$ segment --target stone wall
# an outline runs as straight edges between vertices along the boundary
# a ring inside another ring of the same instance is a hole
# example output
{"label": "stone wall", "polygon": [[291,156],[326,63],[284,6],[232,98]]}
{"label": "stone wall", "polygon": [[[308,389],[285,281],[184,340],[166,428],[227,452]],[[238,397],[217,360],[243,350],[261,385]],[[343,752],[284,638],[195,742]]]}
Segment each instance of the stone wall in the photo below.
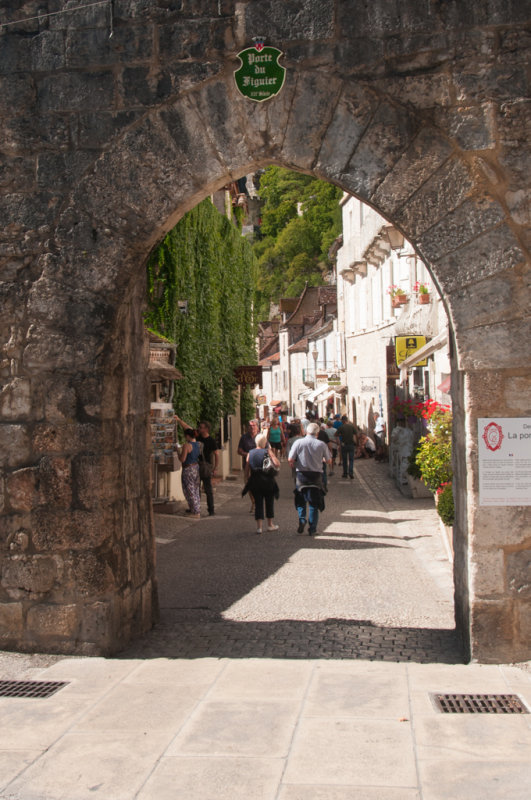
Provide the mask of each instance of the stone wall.
{"label": "stone wall", "polygon": [[[4,223],[0,243],[0,520],[0,647],[90,653],[113,651],[150,626],[156,607],[153,534],[148,485],[146,350],[141,327],[146,259],[153,245],[202,197],[256,167],[274,162],[328,179],[373,205],[414,243],[444,298],[455,339],[453,387],[457,434],[456,600],[459,629],[473,657],[488,661],[530,657],[529,512],[526,508],[481,509],[478,505],[476,418],[530,415],[529,231],[527,106],[528,44],[524,3],[451,2],[295,0],[180,0],[115,0],[112,30],[109,4],[76,11],[77,2],[43,1],[0,10],[2,23],[68,8],[72,11],[4,27],[0,32],[0,217]],[[237,94],[232,74],[239,64],[236,54],[260,34],[284,52],[285,87],[275,99],[257,105]]]}

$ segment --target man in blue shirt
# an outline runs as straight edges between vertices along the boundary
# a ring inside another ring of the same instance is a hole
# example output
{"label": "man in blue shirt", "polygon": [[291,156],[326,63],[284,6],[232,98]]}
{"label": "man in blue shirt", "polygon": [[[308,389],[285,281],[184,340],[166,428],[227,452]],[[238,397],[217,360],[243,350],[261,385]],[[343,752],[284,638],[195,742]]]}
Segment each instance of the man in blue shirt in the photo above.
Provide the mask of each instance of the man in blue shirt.
{"label": "man in blue shirt", "polygon": [[[319,511],[324,509],[323,463],[331,464],[330,452],[326,443],[318,439],[319,427],[318,423],[309,423],[306,436],[295,441],[292,446],[288,458],[290,466],[296,470],[295,503],[299,517],[298,533],[303,533],[307,520],[309,524],[308,532],[310,536],[316,533],[319,515]],[[307,517],[308,505],[309,512]]]}

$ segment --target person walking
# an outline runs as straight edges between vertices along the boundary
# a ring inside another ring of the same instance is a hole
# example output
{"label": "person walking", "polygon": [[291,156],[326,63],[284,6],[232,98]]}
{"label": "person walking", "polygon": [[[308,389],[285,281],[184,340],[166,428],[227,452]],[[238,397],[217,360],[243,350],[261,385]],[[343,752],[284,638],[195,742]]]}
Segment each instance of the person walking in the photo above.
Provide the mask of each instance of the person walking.
{"label": "person walking", "polygon": [[199,462],[200,447],[195,437],[195,430],[188,428],[184,430],[185,442],[182,447],[179,456],[180,461],[182,465],[182,486],[184,495],[189,507],[190,518],[195,519],[200,519],[200,491]]}
{"label": "person walking", "polygon": [[341,444],[341,449],[343,469],[342,478],[354,478],[354,456],[357,443],[356,430],[355,426],[349,421],[347,415],[342,415],[342,424],[338,431]]}
{"label": "person walking", "polygon": [[256,534],[263,534],[264,506],[265,502],[265,515],[267,519],[267,531],[277,531],[280,527],[274,523],[274,500],[280,495],[274,473],[266,473],[263,468],[264,460],[267,455],[277,470],[280,466],[280,462],[272,447],[268,442],[266,433],[260,432],[255,438],[256,447],[249,451],[247,458],[250,473],[249,478],[242,492],[242,496],[249,491],[254,498],[254,504],[256,527]]}
{"label": "person walking", "polygon": [[280,458],[282,450],[285,444],[285,439],[283,431],[278,419],[278,417],[274,416],[269,427],[267,434],[268,441],[274,451],[277,458]]}
{"label": "person walking", "polygon": [[383,461],[385,456],[385,437],[386,427],[385,420],[380,416],[378,412],[374,412],[374,436],[376,447],[376,452],[375,461]]}
{"label": "person walking", "polygon": [[[210,434],[210,423],[207,421],[201,421],[198,426],[198,433],[195,440],[201,445],[200,450],[199,465],[200,481],[202,482],[207,502],[208,514],[211,516],[215,514],[212,482],[212,477],[216,478],[219,460],[219,452],[217,444],[215,440]],[[184,430],[192,428],[175,414],[175,418],[183,428]]]}
{"label": "person walking", "polygon": [[338,440],[337,429],[334,427],[331,419],[327,420],[326,425],[325,432],[329,440],[332,459],[332,464],[329,473],[330,477],[334,474],[334,470],[338,451]]}
{"label": "person walking", "polygon": [[308,535],[314,535],[317,531],[319,512],[324,509],[323,463],[332,463],[328,444],[318,439],[319,427],[318,423],[309,423],[305,437],[295,440],[288,455],[289,464],[295,471],[295,505],[297,509],[299,522],[297,532],[302,534],[308,521]]}
{"label": "person walking", "polygon": [[[240,437],[237,450],[238,454],[242,456],[242,465],[245,484],[249,480],[250,474],[250,469],[247,457],[250,451],[256,447],[255,438],[259,432],[259,426],[256,419],[253,419],[248,422],[247,432]],[[251,506],[250,513],[254,512],[254,497],[250,491]]]}

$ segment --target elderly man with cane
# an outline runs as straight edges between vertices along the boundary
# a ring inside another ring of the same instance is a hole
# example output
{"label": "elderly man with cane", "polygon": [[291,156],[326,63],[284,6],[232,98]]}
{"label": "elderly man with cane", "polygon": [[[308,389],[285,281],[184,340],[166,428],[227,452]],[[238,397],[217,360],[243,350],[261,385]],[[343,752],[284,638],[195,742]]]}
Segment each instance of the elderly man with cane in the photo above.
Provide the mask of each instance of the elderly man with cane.
{"label": "elderly man with cane", "polygon": [[[330,452],[326,443],[317,439],[320,429],[317,423],[309,423],[305,437],[295,440],[288,455],[289,464],[295,471],[295,503],[299,517],[298,533],[303,533],[306,523],[309,523],[308,534],[312,535],[316,534],[319,515],[319,511],[324,509],[323,463],[331,464]],[[308,505],[310,510],[307,516]]]}

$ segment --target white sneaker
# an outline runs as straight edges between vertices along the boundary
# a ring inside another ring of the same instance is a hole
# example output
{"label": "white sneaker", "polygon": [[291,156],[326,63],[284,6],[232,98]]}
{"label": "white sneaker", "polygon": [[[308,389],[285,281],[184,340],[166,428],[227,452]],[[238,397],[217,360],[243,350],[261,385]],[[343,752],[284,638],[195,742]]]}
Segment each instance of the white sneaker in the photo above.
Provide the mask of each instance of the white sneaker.
{"label": "white sneaker", "polygon": [[271,525],[273,526],[268,526],[267,529],[269,531],[274,531],[279,530],[279,526],[277,525]]}

